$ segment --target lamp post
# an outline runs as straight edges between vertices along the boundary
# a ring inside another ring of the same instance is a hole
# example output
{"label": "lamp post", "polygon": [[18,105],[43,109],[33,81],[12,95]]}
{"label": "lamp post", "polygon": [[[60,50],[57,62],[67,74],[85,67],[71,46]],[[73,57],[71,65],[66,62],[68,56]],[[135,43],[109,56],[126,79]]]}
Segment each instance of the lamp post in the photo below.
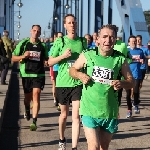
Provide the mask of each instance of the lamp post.
{"label": "lamp post", "polygon": [[[57,21],[59,19],[57,14],[55,12],[55,15],[49,19],[48,26],[47,25],[48,29],[50,29],[52,30],[48,32],[51,32],[51,36],[53,36],[54,32],[53,34],[54,30],[55,21]],[[52,23],[51,21],[52,19]]]}
{"label": "lamp post", "polygon": [[16,40],[19,41],[20,39],[19,35],[20,37],[20,31],[19,30],[15,30],[16,33],[17,31],[17,36]]}
{"label": "lamp post", "polygon": [[16,5],[21,8],[23,5],[21,1],[22,0],[20,0],[18,4]]}
{"label": "lamp post", "polygon": [[[23,5],[24,4],[20,1],[22,0],[17,0],[20,2],[16,3],[13,4],[16,4],[18,6],[19,10],[18,11],[14,11],[14,16],[17,12],[18,13],[17,18],[20,20],[18,21],[14,21],[14,25],[18,24],[17,25],[17,28],[20,29],[21,28],[20,19],[22,18],[20,9]],[[20,33],[18,29],[17,32],[18,30],[17,37],[18,35],[17,39],[19,40]],[[15,29],[14,28],[14,30],[15,30]]]}
{"label": "lamp post", "polygon": [[[14,25],[16,25],[16,23],[18,28],[20,28],[22,26],[20,25],[20,21],[14,21]],[[17,24],[18,23],[18,24]]]}
{"label": "lamp post", "polygon": [[17,17],[19,18],[17,19],[21,19],[22,17],[20,13],[20,9],[19,11],[14,11],[14,15],[17,13],[19,13]]}

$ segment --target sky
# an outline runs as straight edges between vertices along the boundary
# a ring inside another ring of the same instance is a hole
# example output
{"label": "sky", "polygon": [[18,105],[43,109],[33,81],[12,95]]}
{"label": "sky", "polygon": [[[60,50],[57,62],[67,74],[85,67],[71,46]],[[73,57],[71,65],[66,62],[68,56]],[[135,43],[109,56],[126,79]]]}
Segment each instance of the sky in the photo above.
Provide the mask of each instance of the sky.
{"label": "sky", "polygon": [[[21,27],[20,30],[20,39],[27,37],[30,37],[30,34],[31,26],[35,24],[40,24],[42,28],[42,32],[41,36],[43,36],[44,29],[45,31],[47,32],[45,32],[47,37],[49,37],[50,33],[48,29],[47,28],[49,20],[51,23],[52,19],[51,21],[53,14],[53,0],[22,0],[23,5],[24,6],[20,8],[20,13],[22,17],[20,20]],[[115,24],[121,29],[122,25],[118,10],[117,9],[115,2],[115,0],[113,0],[113,16],[112,23]],[[148,10],[150,9],[150,5],[148,5],[150,0],[141,0],[143,10]],[[15,0],[15,6],[14,11],[18,11],[19,9],[17,5],[17,4],[19,1],[20,0]],[[17,33],[18,31],[17,24],[15,24],[15,39],[17,39]],[[17,17],[18,13],[15,13],[14,21],[19,21],[19,19]],[[104,18],[104,23],[105,25],[106,21]],[[106,14],[109,12],[103,12]]]}

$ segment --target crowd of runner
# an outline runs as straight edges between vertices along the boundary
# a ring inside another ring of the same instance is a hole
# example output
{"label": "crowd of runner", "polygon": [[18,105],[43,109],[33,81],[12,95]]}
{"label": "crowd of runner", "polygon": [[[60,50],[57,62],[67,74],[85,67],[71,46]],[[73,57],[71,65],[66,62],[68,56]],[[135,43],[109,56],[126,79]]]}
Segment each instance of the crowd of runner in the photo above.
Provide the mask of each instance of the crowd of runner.
{"label": "crowd of runner", "polygon": [[142,35],[131,35],[128,40],[128,43],[124,43],[117,35],[118,29],[116,25],[107,24],[102,26],[98,31],[93,33],[93,35],[87,34],[83,37],[80,37],[76,35],[77,24],[76,19],[73,14],[68,14],[63,18],[64,26],[67,32],[66,36],[61,32],[56,32],[52,38],[43,40],[39,38],[41,34],[41,29],[40,25],[33,25],[31,31],[31,37],[23,40],[17,45],[12,55],[12,62],[20,62],[20,74],[22,78],[22,82],[25,98],[24,97],[25,112],[24,116],[29,122],[31,114],[30,116],[31,101],[32,103],[32,115],[33,121],[30,127],[30,131],[36,131],[38,114],[40,109],[40,98],[41,90],[43,90],[45,83],[45,66],[50,67],[50,75],[52,83],[52,89],[54,104],[60,112],[59,121],[59,141],[58,150],[66,150],[66,143],[65,132],[70,103],[72,106],[72,150],[77,150],[78,141],[80,133],[80,120],[81,118],[88,146],[88,150],[108,150],[109,144],[112,138],[113,134],[117,132],[118,128],[119,108],[121,105],[122,90],[126,89],[127,111],[126,118],[132,118],[132,109],[136,115],[140,113],[139,105],[140,103],[140,91],[146,73],[149,73],[150,69],[150,41],[147,46],[142,45]]}

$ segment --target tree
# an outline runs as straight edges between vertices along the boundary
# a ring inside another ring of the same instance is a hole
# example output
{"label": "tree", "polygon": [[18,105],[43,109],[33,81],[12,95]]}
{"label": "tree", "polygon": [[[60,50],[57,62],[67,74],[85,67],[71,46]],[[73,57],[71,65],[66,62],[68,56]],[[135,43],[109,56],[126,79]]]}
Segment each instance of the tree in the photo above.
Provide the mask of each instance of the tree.
{"label": "tree", "polygon": [[147,24],[149,35],[150,33],[150,10],[146,10],[148,11],[144,11],[145,19]]}

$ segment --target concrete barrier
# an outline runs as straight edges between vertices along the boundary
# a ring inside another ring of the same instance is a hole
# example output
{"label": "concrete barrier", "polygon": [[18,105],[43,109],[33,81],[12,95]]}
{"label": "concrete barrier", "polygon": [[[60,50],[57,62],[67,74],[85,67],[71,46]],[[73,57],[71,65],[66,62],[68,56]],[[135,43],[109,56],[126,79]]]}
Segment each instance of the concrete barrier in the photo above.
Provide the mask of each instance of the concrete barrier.
{"label": "concrete barrier", "polygon": [[11,85],[12,70],[13,69],[9,69],[8,74],[6,78],[6,83],[8,83],[8,85],[0,85],[0,132],[1,132],[3,120],[4,119],[4,115],[7,102],[7,100],[8,98]]}

